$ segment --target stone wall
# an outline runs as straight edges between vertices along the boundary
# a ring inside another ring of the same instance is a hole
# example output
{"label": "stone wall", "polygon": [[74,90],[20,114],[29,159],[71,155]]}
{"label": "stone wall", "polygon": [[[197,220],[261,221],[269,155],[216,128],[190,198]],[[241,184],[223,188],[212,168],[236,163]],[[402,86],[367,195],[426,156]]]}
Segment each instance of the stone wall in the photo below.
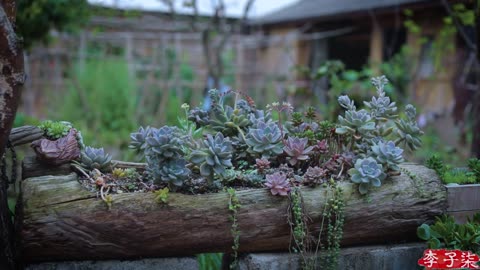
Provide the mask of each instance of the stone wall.
{"label": "stone wall", "polygon": [[[339,262],[339,270],[407,270],[421,269],[416,262],[422,257],[423,252],[426,247],[424,243],[414,243],[412,244],[407,244],[387,246],[370,246],[346,248],[341,250],[341,254]],[[160,270],[189,270],[200,269],[195,257],[183,257],[181,258],[168,258],[146,259],[131,261],[90,261],[68,262],[52,262],[28,265],[26,270]],[[299,256],[295,254],[285,253],[258,253],[256,254],[246,254],[242,255],[239,261],[239,266],[240,270],[261,270],[265,269],[286,270],[295,270],[300,269],[300,263]]]}

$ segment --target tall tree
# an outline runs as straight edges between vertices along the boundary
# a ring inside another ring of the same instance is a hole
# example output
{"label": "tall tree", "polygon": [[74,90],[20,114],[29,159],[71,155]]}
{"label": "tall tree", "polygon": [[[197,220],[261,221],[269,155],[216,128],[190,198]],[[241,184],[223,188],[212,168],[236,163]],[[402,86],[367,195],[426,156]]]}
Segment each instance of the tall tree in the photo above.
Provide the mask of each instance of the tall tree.
{"label": "tall tree", "polygon": [[[20,41],[15,32],[16,14],[16,0],[1,0],[0,3],[0,100],[0,158],[4,155],[8,139],[19,103],[22,87],[25,80],[23,56],[23,49]],[[14,231],[11,214],[8,207],[7,194],[8,183],[0,179],[0,269],[14,269],[16,266],[15,262]]]}
{"label": "tall tree", "polygon": [[[240,34],[247,21],[249,13],[255,1],[256,0],[247,0],[243,8],[243,13],[240,19],[234,19],[227,17],[226,10],[227,7],[224,0],[212,1],[213,5],[213,11],[211,16],[207,18],[201,18],[199,15],[199,5],[197,0],[184,0],[184,6],[192,8],[192,14],[190,23],[191,31],[201,33],[203,53],[207,69],[208,77],[212,79],[215,88],[220,89],[220,81],[224,75],[225,69],[223,59],[226,46],[231,37],[235,34]],[[174,7],[174,0],[159,0],[169,7],[172,14],[175,12]]]}

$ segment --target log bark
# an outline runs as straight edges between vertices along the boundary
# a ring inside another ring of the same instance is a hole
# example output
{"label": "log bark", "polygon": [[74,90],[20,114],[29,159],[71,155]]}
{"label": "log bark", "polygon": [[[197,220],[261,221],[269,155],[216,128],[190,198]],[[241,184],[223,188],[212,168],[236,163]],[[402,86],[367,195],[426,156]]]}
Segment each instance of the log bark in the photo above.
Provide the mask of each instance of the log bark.
{"label": "log bark", "polygon": [[70,164],[63,164],[59,166],[54,166],[42,163],[37,160],[36,156],[28,156],[30,157],[25,157],[22,163],[22,179],[30,178],[35,177],[47,175],[67,175],[73,172]]}
{"label": "log bark", "polygon": [[[233,241],[230,232],[231,225],[228,208],[228,196],[226,192],[198,195],[170,194],[167,205],[156,203],[154,193],[134,193],[113,195],[113,205],[109,211],[103,201],[81,187],[75,174],[65,176],[42,176],[23,180],[24,221],[21,235],[23,244],[24,260],[31,261],[118,259],[188,255],[205,252],[229,252]],[[447,206],[445,189],[434,171],[418,165],[406,164],[402,167],[417,176],[412,178],[404,174],[387,179],[382,187],[374,190],[366,197],[359,194],[356,186],[348,182],[341,182],[346,204],[345,212],[346,216],[342,246],[415,241],[417,226],[445,212]],[[287,221],[288,198],[273,196],[265,189],[237,190],[237,196],[242,206],[237,214],[240,228],[240,252],[287,251],[290,243],[290,228]],[[302,188],[306,210],[312,221],[309,226],[314,235],[318,234],[321,221],[321,212],[327,196],[325,188]]]}
{"label": "log bark", "polygon": [[26,144],[42,138],[44,133],[41,129],[35,126],[21,126],[23,127],[13,128],[12,129],[9,136],[10,143],[14,146],[16,146]]}

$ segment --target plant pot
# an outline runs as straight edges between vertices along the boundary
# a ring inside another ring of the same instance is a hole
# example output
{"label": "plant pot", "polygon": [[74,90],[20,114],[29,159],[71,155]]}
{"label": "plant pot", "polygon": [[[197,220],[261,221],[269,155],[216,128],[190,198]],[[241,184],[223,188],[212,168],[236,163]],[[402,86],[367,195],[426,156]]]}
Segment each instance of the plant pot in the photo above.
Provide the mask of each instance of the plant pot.
{"label": "plant pot", "polygon": [[[27,262],[37,261],[119,259],[192,255],[205,252],[230,252],[233,244],[228,206],[229,195],[225,192],[199,195],[190,195],[171,193],[166,204],[156,202],[154,193],[128,193],[113,195],[113,203],[110,209],[94,194],[86,190],[78,183],[76,173],[55,176],[45,175],[25,179],[22,184],[23,194],[23,206],[21,235],[24,258]],[[433,221],[434,217],[445,212],[447,207],[446,189],[434,171],[416,164],[403,164],[402,168],[414,174],[414,178],[403,173],[385,180],[381,188],[372,190],[368,196],[358,194],[358,186],[349,182],[340,182],[346,205],[342,246],[416,241],[416,229],[421,223]],[[273,196],[267,189],[250,189],[235,192],[242,207],[238,210],[238,221],[240,233],[240,252],[288,251],[291,243],[291,229],[287,222],[288,197]],[[325,202],[329,197],[326,187],[310,188],[306,187],[301,189],[304,201],[303,206],[310,219],[309,228],[313,235],[318,235]]]}

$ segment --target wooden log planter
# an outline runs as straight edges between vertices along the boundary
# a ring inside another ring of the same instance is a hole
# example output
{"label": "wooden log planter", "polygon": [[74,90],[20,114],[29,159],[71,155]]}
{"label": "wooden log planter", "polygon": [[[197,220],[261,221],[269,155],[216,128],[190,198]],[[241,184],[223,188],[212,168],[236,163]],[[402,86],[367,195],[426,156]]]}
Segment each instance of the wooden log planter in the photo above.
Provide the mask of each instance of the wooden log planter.
{"label": "wooden log planter", "polygon": [[[191,255],[204,252],[229,252],[233,243],[228,207],[228,196],[226,192],[198,195],[170,194],[167,204],[158,204],[153,193],[129,193],[113,195],[113,205],[109,211],[102,200],[86,190],[78,183],[76,174],[58,175],[40,174],[37,166],[27,165],[23,174],[31,177],[23,180],[23,224],[21,235],[24,257],[26,261],[121,259]],[[434,171],[415,164],[402,164],[402,175],[392,177],[384,182],[381,188],[373,191],[367,196],[360,196],[355,185],[346,181],[339,184],[343,189],[346,204],[344,230],[342,246],[416,241],[416,228],[422,223],[432,221],[447,210],[447,191]],[[240,252],[287,251],[291,241],[290,230],[287,219],[288,198],[271,195],[267,188],[236,191],[241,207],[237,215],[240,229]],[[302,191],[306,211],[311,219],[309,225],[314,235],[318,235],[321,221],[321,213],[327,196],[325,187],[310,188],[304,187]],[[35,174],[28,170],[33,167],[37,168]]]}

